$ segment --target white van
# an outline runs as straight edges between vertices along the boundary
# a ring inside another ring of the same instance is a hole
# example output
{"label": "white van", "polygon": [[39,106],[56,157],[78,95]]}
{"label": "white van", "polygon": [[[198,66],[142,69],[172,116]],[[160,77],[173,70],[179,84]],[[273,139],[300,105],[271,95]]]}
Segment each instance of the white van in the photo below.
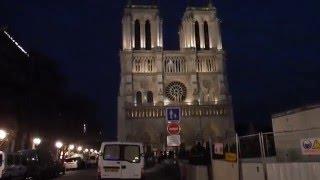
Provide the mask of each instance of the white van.
{"label": "white van", "polygon": [[100,153],[98,161],[98,179],[107,179],[111,178],[116,179],[141,179],[143,171],[144,163],[143,151],[143,147],[142,143],[120,142],[103,142],[100,149]]}

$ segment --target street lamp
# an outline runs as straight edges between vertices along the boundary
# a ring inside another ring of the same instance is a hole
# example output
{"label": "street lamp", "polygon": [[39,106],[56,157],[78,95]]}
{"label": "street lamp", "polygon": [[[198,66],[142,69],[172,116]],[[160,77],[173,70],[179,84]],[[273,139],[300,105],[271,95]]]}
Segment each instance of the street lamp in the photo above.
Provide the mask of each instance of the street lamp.
{"label": "street lamp", "polygon": [[73,149],[74,151],[75,146],[72,144],[70,144],[68,148],[68,149],[72,151]]}
{"label": "street lamp", "polygon": [[86,148],[84,151],[86,153],[90,151]]}
{"label": "street lamp", "polygon": [[41,142],[41,139],[39,137],[35,137],[37,138],[34,138],[32,142],[33,142],[32,149],[35,149],[37,145],[38,146]]}
{"label": "street lamp", "polygon": [[33,139],[33,143],[37,146],[41,143],[41,139],[37,137]]}
{"label": "street lamp", "polygon": [[95,151],[92,149],[90,149],[90,152],[93,153]]}
{"label": "street lamp", "polygon": [[80,145],[77,149],[78,152],[82,151],[82,147]]}
{"label": "street lamp", "polygon": [[7,136],[7,132],[4,130],[0,130],[0,139],[1,141],[5,139]]}
{"label": "street lamp", "polygon": [[55,146],[58,150],[59,149],[63,146],[63,143],[60,141],[56,141]]}

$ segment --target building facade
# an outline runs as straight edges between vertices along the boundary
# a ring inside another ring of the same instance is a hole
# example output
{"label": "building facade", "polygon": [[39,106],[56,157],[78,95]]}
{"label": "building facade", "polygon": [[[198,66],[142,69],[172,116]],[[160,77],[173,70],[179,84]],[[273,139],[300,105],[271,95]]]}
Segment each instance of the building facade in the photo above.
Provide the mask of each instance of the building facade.
{"label": "building facade", "polygon": [[127,3],[122,20],[122,50],[120,50],[121,78],[118,100],[118,141],[137,141],[150,144],[154,147],[163,147],[166,143],[167,132],[166,127],[165,108],[170,107],[180,107],[182,116],[180,123],[181,127],[181,142],[190,145],[196,141],[211,138],[222,138],[234,132],[234,126],[231,101],[226,80],[224,51],[222,45],[218,18],[216,16],[216,10],[210,3],[203,7],[197,7],[189,6],[184,13],[179,30],[180,50],[164,50],[163,43],[163,24],[157,5],[138,5]]}

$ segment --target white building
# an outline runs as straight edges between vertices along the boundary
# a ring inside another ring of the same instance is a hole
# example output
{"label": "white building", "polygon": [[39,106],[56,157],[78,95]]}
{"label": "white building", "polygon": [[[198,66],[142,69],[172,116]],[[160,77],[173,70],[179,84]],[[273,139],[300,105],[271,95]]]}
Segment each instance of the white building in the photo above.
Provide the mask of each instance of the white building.
{"label": "white building", "polygon": [[118,100],[118,141],[141,141],[154,147],[163,147],[166,143],[167,129],[166,131],[165,108],[169,106],[180,107],[182,111],[181,130],[182,143],[191,144],[196,140],[211,138],[221,138],[234,133],[234,126],[230,94],[229,95],[225,70],[225,60],[221,40],[219,21],[216,15],[216,10],[210,3],[204,7],[187,7],[182,19],[179,31],[180,49],[176,50],[164,50],[163,43],[163,25],[157,5],[139,5],[129,2],[124,11],[122,22],[122,50],[120,50],[121,78]]}
{"label": "white building", "polygon": [[320,113],[320,105],[314,105],[312,106],[307,106],[276,114],[272,116],[272,122],[274,134],[274,138],[277,156],[278,160],[283,161],[299,161],[320,160],[320,148],[319,151],[319,155],[307,155],[303,154],[302,149],[302,140],[310,138],[320,138],[320,119],[319,121]]}

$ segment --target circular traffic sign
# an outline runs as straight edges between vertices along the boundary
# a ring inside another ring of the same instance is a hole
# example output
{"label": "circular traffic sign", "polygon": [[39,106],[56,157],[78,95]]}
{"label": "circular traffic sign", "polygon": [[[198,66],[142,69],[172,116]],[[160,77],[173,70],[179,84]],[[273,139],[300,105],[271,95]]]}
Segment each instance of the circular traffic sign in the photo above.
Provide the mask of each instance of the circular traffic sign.
{"label": "circular traffic sign", "polygon": [[175,135],[179,134],[181,129],[179,124],[175,123],[168,123],[167,128],[168,133],[171,135]]}

